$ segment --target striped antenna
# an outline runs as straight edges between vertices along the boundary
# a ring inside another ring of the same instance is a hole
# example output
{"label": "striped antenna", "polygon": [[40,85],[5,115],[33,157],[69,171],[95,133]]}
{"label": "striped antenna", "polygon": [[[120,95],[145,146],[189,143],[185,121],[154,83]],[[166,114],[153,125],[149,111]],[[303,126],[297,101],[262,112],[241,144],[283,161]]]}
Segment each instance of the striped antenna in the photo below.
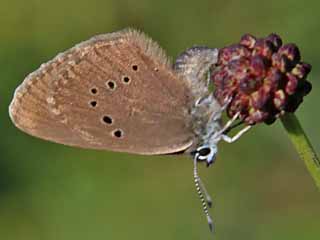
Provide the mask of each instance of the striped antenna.
{"label": "striped antenna", "polygon": [[[200,199],[202,204],[203,210],[207,218],[208,223],[210,231],[213,232],[213,226],[214,228],[213,222],[208,210],[208,206],[210,207],[212,203],[211,200],[210,196],[207,193],[204,187],[198,174],[197,163],[198,152],[197,154],[196,152],[194,159],[194,181],[198,195]],[[206,196],[206,200],[205,198],[202,191],[204,191]]]}

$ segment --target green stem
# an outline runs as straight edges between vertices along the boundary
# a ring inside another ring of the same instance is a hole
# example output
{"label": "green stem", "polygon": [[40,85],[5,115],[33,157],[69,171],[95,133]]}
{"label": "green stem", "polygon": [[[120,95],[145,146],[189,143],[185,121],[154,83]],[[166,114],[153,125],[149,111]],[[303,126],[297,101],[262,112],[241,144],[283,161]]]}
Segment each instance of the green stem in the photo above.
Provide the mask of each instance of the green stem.
{"label": "green stem", "polygon": [[319,190],[320,190],[320,163],[319,159],[310,142],[307,136],[304,132],[297,118],[294,114],[288,113],[280,118],[288,134],[300,157],[304,162],[310,174],[314,180]]}

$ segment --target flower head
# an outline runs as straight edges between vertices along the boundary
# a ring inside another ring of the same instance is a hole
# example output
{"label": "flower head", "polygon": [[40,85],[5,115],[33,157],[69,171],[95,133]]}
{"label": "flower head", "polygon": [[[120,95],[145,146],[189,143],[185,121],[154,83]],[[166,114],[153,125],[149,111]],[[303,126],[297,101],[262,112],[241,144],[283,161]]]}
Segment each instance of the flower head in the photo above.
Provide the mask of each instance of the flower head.
{"label": "flower head", "polygon": [[232,99],[227,109],[227,112],[230,118],[240,111],[240,119],[250,125],[262,122],[269,124],[273,123],[278,117],[286,112],[294,112],[303,100],[303,97],[309,93],[311,89],[311,85],[306,78],[311,69],[311,65],[301,62],[300,52],[298,48],[295,44],[288,44],[282,45],[282,40],[277,34],[271,34],[267,37],[258,39],[249,34],[245,34],[241,39],[239,43],[220,49],[217,63],[212,69],[211,77],[215,87],[215,96],[222,105],[227,97]]}

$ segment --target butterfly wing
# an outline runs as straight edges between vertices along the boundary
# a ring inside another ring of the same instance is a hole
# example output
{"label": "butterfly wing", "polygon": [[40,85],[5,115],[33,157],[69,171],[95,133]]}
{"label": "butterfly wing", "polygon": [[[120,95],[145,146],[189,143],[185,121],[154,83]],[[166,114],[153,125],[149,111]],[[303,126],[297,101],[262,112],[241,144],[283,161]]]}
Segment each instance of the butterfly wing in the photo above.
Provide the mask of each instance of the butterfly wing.
{"label": "butterfly wing", "polygon": [[162,154],[182,151],[192,145],[192,133],[189,112],[189,107],[193,99],[188,85],[172,70],[164,53],[157,44],[143,34],[133,30],[124,30],[119,32],[97,36],[85,42],[79,44],[43,65],[36,71],[30,74],[17,89],[9,109],[10,115],[15,125],[22,130],[34,136],[55,142],[77,147],[145,154]]}

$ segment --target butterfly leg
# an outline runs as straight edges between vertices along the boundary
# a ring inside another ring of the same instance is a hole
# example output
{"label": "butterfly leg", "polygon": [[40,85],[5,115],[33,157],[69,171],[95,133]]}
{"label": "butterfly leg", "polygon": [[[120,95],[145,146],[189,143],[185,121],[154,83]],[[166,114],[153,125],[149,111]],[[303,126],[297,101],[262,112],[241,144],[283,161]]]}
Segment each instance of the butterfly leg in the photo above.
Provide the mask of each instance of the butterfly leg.
{"label": "butterfly leg", "polygon": [[[214,122],[219,120],[220,118],[221,120],[221,116],[223,112],[228,106],[230,103],[232,99],[231,97],[225,99],[224,103],[220,109],[218,107],[218,110],[213,112],[210,118],[212,123],[212,121]],[[214,102],[215,101],[216,101],[213,95],[211,95]],[[219,104],[218,101],[217,104]]]}
{"label": "butterfly leg", "polygon": [[231,102],[232,101],[232,97],[227,97],[224,99],[224,103],[221,108],[221,111],[224,111],[228,106]]}
{"label": "butterfly leg", "polygon": [[221,136],[221,138],[226,142],[231,143],[236,141],[246,132],[253,126],[250,125],[248,126],[247,126],[238,132],[235,136],[231,137],[227,136],[229,135],[223,134]]}
{"label": "butterfly leg", "polygon": [[232,118],[233,119],[230,119],[218,133],[218,135],[223,134],[234,122],[239,117],[240,113],[241,112],[237,112]]}

